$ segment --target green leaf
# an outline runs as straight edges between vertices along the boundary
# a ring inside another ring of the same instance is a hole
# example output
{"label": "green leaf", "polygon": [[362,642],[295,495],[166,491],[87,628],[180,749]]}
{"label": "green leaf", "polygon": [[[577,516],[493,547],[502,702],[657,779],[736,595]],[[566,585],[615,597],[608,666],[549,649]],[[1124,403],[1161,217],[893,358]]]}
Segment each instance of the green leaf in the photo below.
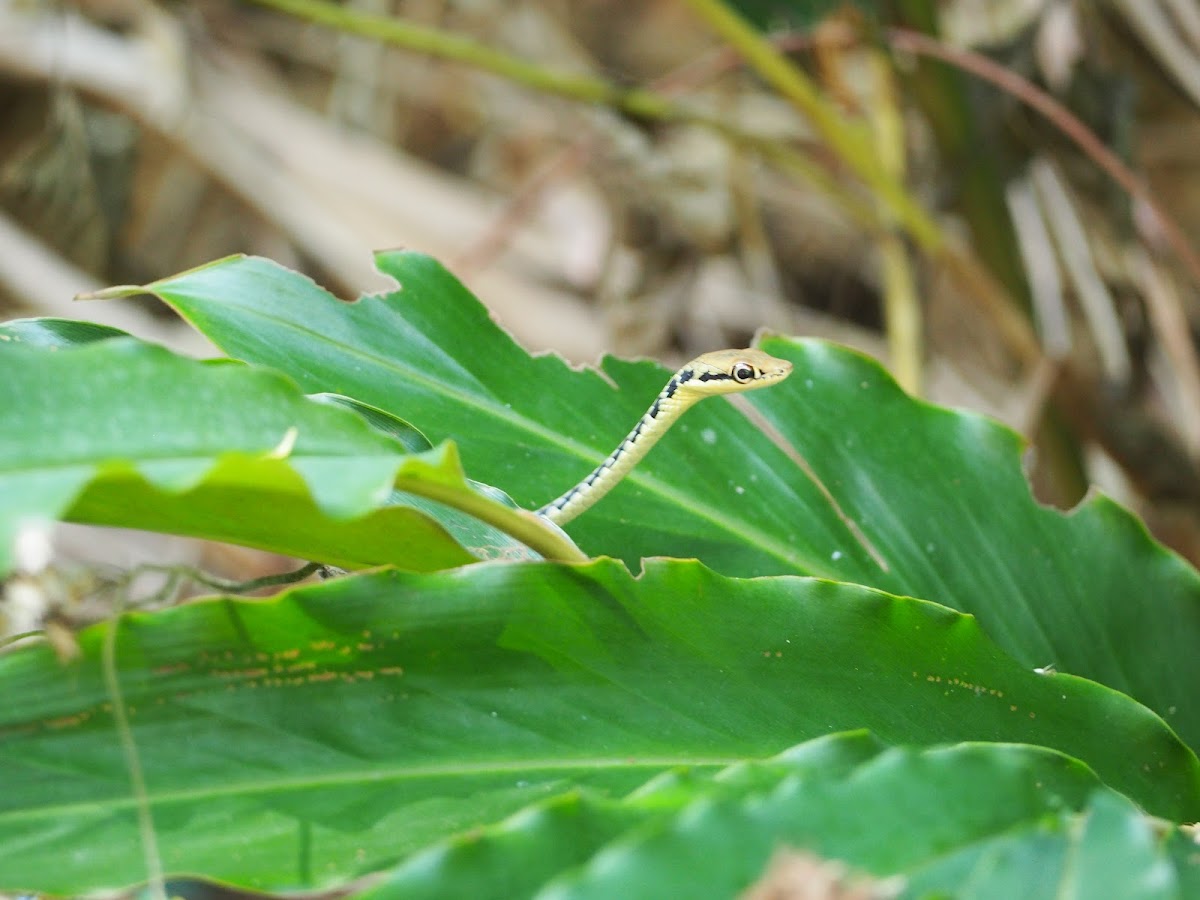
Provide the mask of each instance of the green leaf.
{"label": "green leaf", "polygon": [[[1153,542],[1131,514],[1098,495],[1068,516],[1042,507],[1032,499],[1018,465],[1022,445],[1016,434],[982,417],[933,407],[905,396],[876,362],[821,342],[769,338],[762,348],[796,363],[788,382],[747,396],[804,460],[803,465],[754,428],[728,403],[707,400],[685,418],[612,494],[567,527],[586,551],[620,556],[631,565],[651,554],[696,557],[730,574],[801,573],[851,581],[936,601],[979,616],[1003,647],[1030,668],[1053,666],[1128,692],[1167,719],[1193,746],[1200,746],[1200,620],[1200,579],[1188,565]],[[401,282],[400,292],[345,305],[302,277],[261,259],[236,258],[148,285],[231,355],[286,370],[309,390],[343,391],[411,421],[434,440],[459,439],[468,473],[507,491],[523,506],[536,506],[565,490],[611,450],[659,390],[668,372],[652,364],[604,360],[603,373],[571,370],[555,357],[531,358],[498,329],[475,299],[437,263],[416,253],[383,253],[378,265]]]}
{"label": "green leaf", "polygon": [[583,864],[632,832],[644,832],[648,826],[667,820],[700,797],[737,796],[771,791],[784,778],[821,776],[838,778],[880,753],[885,745],[863,732],[819,738],[799,746],[768,762],[741,764],[715,773],[678,769],[650,782],[625,799],[616,800],[576,790],[527,807],[502,823],[447,840],[401,865],[378,887],[360,896],[365,900],[401,897],[411,900],[457,896],[477,898],[533,896],[548,880]]}
{"label": "green leaf", "polygon": [[416,569],[456,566],[474,559],[437,524],[411,508],[385,506],[398,476],[468,493],[452,447],[414,456],[348,412],[308,401],[283,376],[238,365],[208,365],[179,357],[161,348],[121,338],[75,348],[29,348],[17,343],[0,346],[0,376],[9,391],[0,415],[0,568],[8,570],[14,534],[28,522],[61,518],[106,525],[134,527],[242,543],[345,566],[391,562]]}
{"label": "green leaf", "polygon": [[[1079,764],[1034,748],[985,745],[921,751],[893,750],[840,777],[812,771],[804,777],[780,778],[774,790],[737,797],[698,798],[667,822],[654,822],[631,837],[600,849],[581,872],[568,875],[538,895],[547,898],[732,897],[755,881],[781,849],[812,861],[835,860],[874,877],[904,876],[904,897],[1074,897],[1183,898],[1176,869],[1153,837],[1151,824],[1129,801],[1108,790],[1095,790],[1082,816],[1075,816],[1094,784]],[[809,870],[810,885],[818,873]]]}
{"label": "green leaf", "polygon": [[[214,601],[120,619],[116,659],[165,867],[263,889],[330,886],[405,858],[430,844],[560,794],[582,790],[617,798],[660,773],[683,766],[702,773],[768,757],[802,740],[867,726],[887,743],[1002,741],[1047,746],[1082,760],[1105,782],[1157,814],[1179,820],[1200,813],[1200,764],[1159,718],[1119,693],[1071,676],[1042,676],[1012,662],[966,617],[930,603],[815,579],[728,579],[692,562],[655,562],[636,580],[616,561],[582,566],[491,563],[443,573],[379,572],[298,589],[271,601]],[[80,634],[83,658],[65,668],[45,647],[0,656],[6,702],[0,708],[0,846],[20,850],[0,855],[0,888],[76,893],[135,883],[143,874],[131,794],[99,665],[103,625]],[[689,789],[681,782],[657,786],[662,804]],[[735,784],[763,784],[753,773],[729,773]]]}
{"label": "green leaf", "polygon": [[[1179,829],[1170,828],[1166,847],[1158,847],[1151,822],[1122,796],[1098,788],[1094,775],[1075,761],[1041,749],[1007,745],[961,745],[950,748],[888,750],[861,735],[839,735],[806,743],[775,759],[742,765],[710,775],[663,779],[619,801],[577,792],[535,804],[497,825],[450,840],[406,862],[361,898],[375,900],[468,896],[479,899],[517,897],[731,897],[768,875],[781,852],[847,863],[859,877],[903,877],[904,897],[1188,897],[1182,885],[1195,865],[1171,850],[1185,850],[1187,839]],[[810,885],[822,872],[809,868]]]}
{"label": "green leaf", "polygon": [[968,898],[1001,898],[1019,896],[1031,900],[1106,897],[1153,900],[1194,896],[1185,887],[1189,878],[1189,863],[1170,853],[1168,847],[1186,839],[1173,827],[1165,848],[1154,833],[1156,826],[1127,799],[1107,790],[1095,791],[1082,816],[1032,822],[1007,834],[1000,833],[974,846],[962,846],[910,877],[905,897],[953,896]]}
{"label": "green leaf", "polygon": [[1180,885],[1180,896],[1187,898],[1200,896],[1200,853],[1196,850],[1200,842],[1197,837],[1200,832],[1200,827],[1193,823],[1189,828],[1172,830],[1165,841],[1165,850],[1176,872]]}
{"label": "green leaf", "polygon": [[1164,857],[1152,824],[1129,800],[1108,792],[1101,792],[1094,797],[1076,840],[1071,866],[1064,874],[1064,889],[1060,895],[1088,898],[1108,894],[1125,898],[1166,898],[1179,896],[1171,865]]}
{"label": "green leaf", "polygon": [[912,868],[1003,835],[1009,830],[1080,806],[1095,781],[1079,763],[1042,750],[984,745],[925,751],[891,750],[841,776],[809,772],[806,777],[781,777],[770,792],[748,792],[741,796],[700,797],[669,820],[604,850],[580,873],[566,877],[543,894],[548,899],[575,898],[734,897],[767,871],[772,856],[779,850],[802,850],[816,859],[839,860],[856,869],[880,877],[903,874]]}
{"label": "green leaf", "polygon": [[[872,359],[824,344],[768,338],[762,349],[793,361],[795,374],[778,390],[764,391],[758,408],[786,441],[802,453],[813,476],[836,500],[840,534],[828,539],[821,554],[836,561],[829,575],[939,602],[977,616],[987,633],[1020,662],[1090,678],[1130,694],[1165,718],[1193,747],[1200,746],[1200,695],[1190,687],[1200,676],[1200,580],[1192,566],[1151,539],[1135,516],[1098,493],[1068,515],[1036,503],[1020,469],[1021,438],[984,417],[932,406],[909,398]],[[799,531],[804,525],[803,510],[767,512]]]}
{"label": "green leaf", "polygon": [[10,320],[0,324],[0,350],[8,343],[18,343],[33,347],[71,347],[119,337],[129,337],[128,333],[114,327],[97,323],[49,317]]}

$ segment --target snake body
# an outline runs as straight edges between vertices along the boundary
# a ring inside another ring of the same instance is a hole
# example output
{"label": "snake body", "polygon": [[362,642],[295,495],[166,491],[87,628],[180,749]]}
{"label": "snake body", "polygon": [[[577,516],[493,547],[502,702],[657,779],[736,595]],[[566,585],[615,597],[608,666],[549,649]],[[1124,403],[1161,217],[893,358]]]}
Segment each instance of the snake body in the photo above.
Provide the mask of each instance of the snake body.
{"label": "snake body", "polygon": [[731,349],[704,354],[686,364],[673,375],[646,412],[610,455],[585,478],[559,497],[537,510],[537,514],[559,525],[568,522],[589,508],[613,488],[649,451],[678,418],[698,401],[709,396],[742,392],[768,386],[786,378],[792,370],[792,364],[755,349]]}

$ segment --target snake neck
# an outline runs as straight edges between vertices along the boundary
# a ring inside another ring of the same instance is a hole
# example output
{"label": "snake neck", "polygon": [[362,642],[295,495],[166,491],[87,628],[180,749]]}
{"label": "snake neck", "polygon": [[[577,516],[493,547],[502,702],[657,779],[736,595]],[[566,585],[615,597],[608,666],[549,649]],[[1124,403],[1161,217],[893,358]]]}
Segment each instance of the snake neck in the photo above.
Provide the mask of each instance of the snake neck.
{"label": "snake neck", "polygon": [[537,514],[559,525],[566,523],[588,509],[610,491],[648,452],[678,418],[700,398],[679,389],[691,376],[691,371],[685,368],[673,376],[646,412],[609,456],[582,481],[556,499],[537,510]]}

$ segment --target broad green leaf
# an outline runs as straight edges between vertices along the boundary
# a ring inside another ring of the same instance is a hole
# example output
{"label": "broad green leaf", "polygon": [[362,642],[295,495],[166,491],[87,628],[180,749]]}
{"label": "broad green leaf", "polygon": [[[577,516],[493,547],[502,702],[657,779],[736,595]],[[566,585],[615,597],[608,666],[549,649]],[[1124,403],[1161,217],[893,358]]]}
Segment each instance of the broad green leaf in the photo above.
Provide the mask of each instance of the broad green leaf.
{"label": "broad green leaf", "polygon": [[1089,900],[1100,896],[1135,900],[1166,900],[1194,896],[1187,884],[1200,864],[1183,860],[1169,850],[1185,838],[1173,827],[1165,845],[1154,832],[1157,826],[1126,799],[1110,791],[1095,791],[1082,815],[1032,822],[1007,834],[997,834],[973,846],[962,846],[909,877],[903,897],[953,896],[971,899],[1021,897],[1030,900]]}
{"label": "broad green leaf", "polygon": [[[966,617],[940,606],[850,585],[795,578],[732,580],[692,562],[653,562],[637,580],[614,560],[579,566],[489,563],[443,573],[378,572],[297,589],[271,601],[210,601],[120,620],[116,657],[165,867],[270,890],[331,885],[396,862],[440,839],[501,818],[531,803],[581,788],[619,797],[662,772],[683,766],[705,772],[771,756],[800,741],[851,728],[869,728],[887,743],[1014,742],[1050,747],[1081,760],[1103,780],[1157,814],[1177,820],[1200,813],[1200,768],[1195,757],[1155,715],[1119,693],[1074,677],[1037,675],[1008,658]],[[143,874],[130,790],[99,665],[102,625],[80,634],[83,659],[64,668],[47,648],[29,648],[0,658],[6,701],[0,708],[0,846],[20,850],[0,855],[0,890],[33,889],[72,893],[137,882]]]}
{"label": "broad green leaf", "polygon": [[1096,779],[1082,765],[1041,749],[1001,745],[963,745],[919,751],[893,750],[880,757],[883,746],[857,735],[840,735],[803,744],[777,759],[743,764],[710,776],[662,779],[622,800],[573,793],[535,804],[494,826],[452,839],[406,862],[362,898],[376,900],[469,896],[478,900],[524,896],[729,897],[750,886],[781,850],[851,864],[852,871],[880,878],[903,877],[904,897],[948,896],[978,898],[1190,897],[1186,880],[1200,871],[1200,860],[1187,861],[1187,837],[1171,827],[1165,846],[1159,846],[1150,820],[1119,794],[1096,789]]}
{"label": "broad green leaf", "polygon": [[744,796],[750,792],[765,793],[777,787],[781,779],[813,776],[840,777],[883,751],[884,744],[861,732],[836,735],[807,742],[770,761],[745,763],[714,772],[676,770],[656,779],[622,800],[576,791],[529,806],[501,823],[447,840],[401,865],[374,889],[360,895],[366,900],[471,897],[480,900],[532,896],[547,882],[583,864],[615,842],[670,818],[699,797]]}
{"label": "broad green leaf", "polygon": [[648,807],[575,790],[525,808],[495,827],[475,830],[452,839],[402,865],[382,883],[360,895],[365,900],[392,898],[440,900],[446,897],[470,897],[478,900],[532,897],[545,882],[566,869],[584,864],[598,849],[631,830],[670,814],[671,806]]}
{"label": "broad green leaf", "polygon": [[[656,554],[698,558],[730,574],[802,573],[847,580],[933,600],[977,615],[1005,649],[1028,666],[1056,667],[1130,693],[1168,720],[1194,746],[1200,746],[1200,621],[1200,579],[1191,567],[1156,544],[1132,515],[1098,495],[1069,515],[1041,507],[1031,496],[1019,469],[1020,440],[1014,433],[982,417],[933,407],[907,397],[875,362],[827,343],[770,338],[762,348],[796,362],[791,379],[745,398],[768,418],[805,463],[781,449],[723,400],[706,401],[689,414],[612,494],[567,527],[586,551],[635,561]],[[149,285],[230,355],[286,370],[309,391],[336,390],[400,415],[436,441],[454,437],[463,449],[465,470],[532,507],[549,500],[580,478],[617,443],[667,379],[667,371],[652,364],[604,360],[602,371],[572,371],[555,357],[530,358],[493,324],[477,301],[437,263],[417,253],[383,253],[378,265],[402,284],[398,293],[343,304],[303,277],[261,259],[235,258]]]}
{"label": "broad green leaf", "polygon": [[178,357],[160,348],[122,337],[76,348],[31,348],[16,342],[0,345],[0,379],[7,389],[0,413],[0,571],[7,570],[14,534],[28,522],[61,518],[106,525],[134,527],[236,542],[345,566],[390,562],[414,568],[448,568],[474,559],[437,524],[410,507],[385,507],[398,475],[467,493],[452,447],[414,456],[348,412],[308,401],[282,376],[237,365],[209,365]]}
{"label": "broad green leaf", "polygon": [[1200,897],[1200,852],[1196,851],[1200,843],[1200,826],[1194,823],[1186,829],[1172,830],[1165,842],[1165,849],[1175,869],[1181,888],[1181,897]]}
{"label": "broad green leaf", "polygon": [[1108,894],[1125,898],[1168,898],[1181,896],[1170,863],[1165,857],[1158,837],[1154,833],[1156,826],[1127,799],[1104,792],[1096,795],[1080,830],[1076,832],[1074,852],[1068,855],[1069,867],[1065,865],[1061,897],[1091,898]]}
{"label": "broad green leaf", "polygon": [[32,347],[71,347],[119,337],[131,337],[128,333],[114,327],[97,323],[59,318],[46,317],[10,320],[0,325],[0,350],[8,343],[19,343]]}
{"label": "broad green leaf", "polygon": [[731,898],[772,873],[770,863],[781,853],[842,862],[861,875],[904,878],[904,897],[1063,897],[1182,898],[1174,867],[1152,837],[1150,822],[1127,800],[1108,790],[1095,791],[1082,818],[1075,815],[1096,785],[1087,770],[1064,757],[1027,747],[968,745],[945,749],[888,751],[844,776],[810,772],[805,776],[779,779],[773,790],[737,796],[699,797],[668,820],[657,820],[630,836],[601,848],[580,871],[567,874],[537,895],[545,900],[583,900],[587,898]]}
{"label": "broad green leaf", "polygon": [[[228,518],[224,511],[258,501],[279,481],[285,494],[275,516],[256,522],[239,523],[230,535],[225,524],[212,524],[207,532],[187,531],[192,534],[223,535],[228,539],[288,552],[290,536],[276,525],[283,516],[299,525],[306,520],[316,523],[325,518],[319,511],[313,512],[304,487],[295,491],[295,480],[286,466],[263,464],[257,493],[241,497],[226,493],[218,496],[211,490],[187,497],[187,517],[195,522]],[[439,524],[460,544],[483,558],[539,558],[537,554],[506,533],[456,509],[418,495],[398,491],[391,494],[384,505],[405,508]],[[128,335],[117,328],[63,319],[23,319],[0,324],[0,342],[59,350]],[[395,439],[407,453],[434,455],[432,443],[408,423],[384,411],[341,395],[317,394],[309,399],[353,410],[376,429]],[[179,500],[140,486],[132,488],[138,495],[137,505],[141,507],[140,527],[179,531]],[[397,543],[393,535],[379,529],[378,517],[346,527],[342,522],[328,522],[330,543],[355,546],[366,552],[382,538]],[[118,497],[95,484],[89,501],[95,523],[110,524],[116,508],[133,507],[133,498],[124,492],[131,489],[117,482]],[[423,560],[416,568],[443,567],[466,561],[456,549]],[[511,509],[516,505],[502,492],[481,483],[471,483],[474,490]],[[62,416],[61,425],[70,432],[79,426],[70,416]],[[377,550],[373,560],[396,559],[385,550]],[[321,557],[332,563],[339,558],[332,549]],[[429,522],[416,522],[417,532],[429,532]],[[21,522],[47,516],[21,513]],[[61,508],[61,503],[46,502],[45,511]],[[393,512],[388,514],[398,526],[405,520]],[[244,470],[240,480],[249,480],[250,470]],[[207,509],[214,500],[221,509]],[[152,438],[145,448],[154,453]],[[83,508],[74,513],[83,517]]]}
{"label": "broad green leaf", "polygon": [[826,344],[769,338],[762,349],[792,361],[796,372],[780,390],[762,392],[759,410],[803,456],[815,479],[836,499],[838,513],[848,524],[824,552],[836,562],[836,577],[931,600],[977,615],[986,631],[1022,663],[1088,677],[1125,692],[1159,712],[1193,747],[1200,746],[1200,694],[1191,688],[1200,678],[1200,578],[1190,565],[1149,538],[1143,525],[1125,509],[1097,493],[1069,515],[1036,503],[1020,469],[1020,436],[984,418],[913,401],[873,360]]}

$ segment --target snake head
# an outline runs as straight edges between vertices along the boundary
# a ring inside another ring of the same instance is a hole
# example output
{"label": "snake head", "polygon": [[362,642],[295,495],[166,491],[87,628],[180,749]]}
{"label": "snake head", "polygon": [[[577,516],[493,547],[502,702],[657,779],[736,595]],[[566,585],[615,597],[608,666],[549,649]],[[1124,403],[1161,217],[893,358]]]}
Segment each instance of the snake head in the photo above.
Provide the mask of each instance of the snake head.
{"label": "snake head", "polygon": [[693,360],[679,373],[680,388],[696,395],[728,394],[746,391],[768,386],[786,378],[792,372],[792,363],[776,358],[756,349],[746,348],[716,351],[704,354]]}

